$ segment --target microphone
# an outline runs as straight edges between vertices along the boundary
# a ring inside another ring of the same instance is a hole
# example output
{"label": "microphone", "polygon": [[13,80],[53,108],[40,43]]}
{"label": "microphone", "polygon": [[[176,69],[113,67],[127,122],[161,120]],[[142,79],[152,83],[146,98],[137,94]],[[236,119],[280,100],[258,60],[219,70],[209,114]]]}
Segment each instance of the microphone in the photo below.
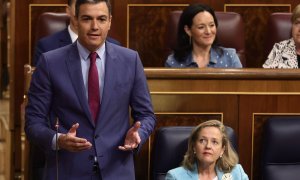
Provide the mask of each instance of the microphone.
{"label": "microphone", "polygon": [[59,120],[60,119],[56,118],[56,122],[55,126],[56,130],[56,145],[55,149],[56,153],[56,180],[60,179],[58,178],[59,176],[58,177],[59,172],[59,168],[58,167],[59,163],[58,158],[58,134],[59,124]]}

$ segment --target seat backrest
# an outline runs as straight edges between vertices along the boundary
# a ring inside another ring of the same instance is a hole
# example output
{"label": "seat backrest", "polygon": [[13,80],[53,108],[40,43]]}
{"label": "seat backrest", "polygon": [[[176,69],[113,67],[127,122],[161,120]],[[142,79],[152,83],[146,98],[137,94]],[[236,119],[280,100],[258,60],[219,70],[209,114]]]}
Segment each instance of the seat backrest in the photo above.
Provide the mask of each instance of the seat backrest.
{"label": "seat backrest", "polygon": [[[188,139],[194,127],[190,126],[173,126],[171,127],[163,127],[157,130],[154,141],[153,157],[152,161],[153,163],[152,165],[153,171],[152,175],[154,180],[164,180],[166,174],[169,170],[174,168],[179,167],[183,159],[184,155],[187,150],[188,143]],[[233,129],[229,127],[226,127],[226,131],[231,142],[235,150],[237,150],[237,140]]]}
{"label": "seat backrest", "polygon": [[274,44],[287,39],[291,38],[291,34],[292,24],[291,19],[292,13],[285,13],[281,12],[283,13],[272,13],[269,18],[267,27],[265,53],[265,55],[266,59],[268,55],[272,49],[272,48]]}
{"label": "seat backrest", "polygon": [[37,21],[36,28],[35,39],[34,39],[36,43],[40,38],[41,38],[52,34],[56,32],[60,31],[66,28],[69,23],[70,18],[69,17],[66,13],[50,12],[44,12],[44,13],[40,15]]}
{"label": "seat backrest", "polygon": [[[232,12],[215,12],[218,22],[217,36],[219,44],[224,47],[231,48],[235,48],[243,66],[246,67],[245,49],[244,26],[244,24],[240,14]],[[177,34],[178,24],[182,11],[174,11],[170,12],[169,19],[167,23],[165,39],[166,53],[170,54],[171,50],[175,48],[177,43]]]}
{"label": "seat backrest", "polygon": [[280,180],[295,179],[299,179],[300,175],[300,121],[300,117],[290,117],[277,117],[269,118],[266,122],[264,128],[264,134],[262,146],[263,150],[262,153],[262,179],[267,180]]}

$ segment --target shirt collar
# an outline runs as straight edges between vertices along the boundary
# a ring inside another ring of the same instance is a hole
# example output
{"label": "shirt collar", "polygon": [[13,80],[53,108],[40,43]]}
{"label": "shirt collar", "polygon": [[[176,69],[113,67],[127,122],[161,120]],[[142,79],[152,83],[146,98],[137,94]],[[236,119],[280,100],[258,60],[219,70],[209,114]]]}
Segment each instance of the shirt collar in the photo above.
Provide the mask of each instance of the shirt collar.
{"label": "shirt collar", "polygon": [[[197,175],[198,178],[198,176],[198,162],[196,161],[193,166],[193,171],[191,171],[192,176],[193,176]],[[221,171],[217,166],[216,164],[215,168],[218,179],[222,179],[222,177],[224,174],[225,173]]]}
{"label": "shirt collar", "polygon": [[[210,51],[210,58],[208,66],[213,65],[217,63],[217,58],[218,60],[219,56],[215,50],[213,49],[215,48],[211,48]],[[187,67],[188,66],[196,64],[197,66],[197,64],[193,58],[192,55],[192,51],[188,56],[186,63]]]}
{"label": "shirt collar", "polygon": [[216,64],[217,62],[218,57],[219,59],[219,54],[217,52],[214,48],[211,48],[210,53],[210,59],[209,64]]}
{"label": "shirt collar", "polygon": [[192,178],[190,179],[198,179],[198,164],[196,161],[193,165],[193,169],[190,171],[189,169],[187,172]]}
{"label": "shirt collar", "polygon": [[68,26],[68,31],[70,35],[72,42],[72,43],[76,41],[78,37],[78,36],[71,28],[69,24]]}
{"label": "shirt collar", "polygon": [[[79,41],[77,41],[77,45],[80,57],[82,58],[80,59],[88,60],[89,58],[89,56],[91,52],[83,46],[81,45]],[[96,52],[98,56],[96,56],[103,60],[104,59],[105,49],[106,51],[105,45],[105,41],[102,46],[98,48],[95,52]]]}

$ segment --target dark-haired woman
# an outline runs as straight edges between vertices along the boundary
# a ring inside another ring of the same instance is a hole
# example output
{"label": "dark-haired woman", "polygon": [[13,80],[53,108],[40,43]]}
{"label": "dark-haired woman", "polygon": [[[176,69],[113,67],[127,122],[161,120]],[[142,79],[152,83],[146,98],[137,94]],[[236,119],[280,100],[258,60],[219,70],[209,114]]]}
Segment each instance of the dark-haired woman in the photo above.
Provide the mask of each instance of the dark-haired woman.
{"label": "dark-haired woman", "polygon": [[201,68],[205,67],[222,68],[241,68],[242,65],[236,53],[236,50],[232,48],[225,48],[217,45],[216,37],[217,31],[218,22],[213,9],[208,6],[200,4],[194,4],[187,7],[183,12],[180,18],[178,26],[177,43],[177,47],[174,51],[168,58],[165,63],[166,67],[182,68],[187,67],[197,67]]}

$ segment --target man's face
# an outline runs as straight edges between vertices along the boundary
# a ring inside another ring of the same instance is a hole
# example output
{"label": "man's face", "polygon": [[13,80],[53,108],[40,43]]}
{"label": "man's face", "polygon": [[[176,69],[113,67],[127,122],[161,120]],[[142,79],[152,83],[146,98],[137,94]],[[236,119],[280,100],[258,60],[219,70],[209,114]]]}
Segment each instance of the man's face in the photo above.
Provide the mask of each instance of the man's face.
{"label": "man's face", "polygon": [[104,43],[111,25],[111,16],[108,9],[107,4],[104,2],[99,2],[101,3],[93,4],[88,3],[80,5],[79,10],[78,16],[76,19],[76,24],[78,32],[78,41],[86,48],[91,52],[97,50]]}

